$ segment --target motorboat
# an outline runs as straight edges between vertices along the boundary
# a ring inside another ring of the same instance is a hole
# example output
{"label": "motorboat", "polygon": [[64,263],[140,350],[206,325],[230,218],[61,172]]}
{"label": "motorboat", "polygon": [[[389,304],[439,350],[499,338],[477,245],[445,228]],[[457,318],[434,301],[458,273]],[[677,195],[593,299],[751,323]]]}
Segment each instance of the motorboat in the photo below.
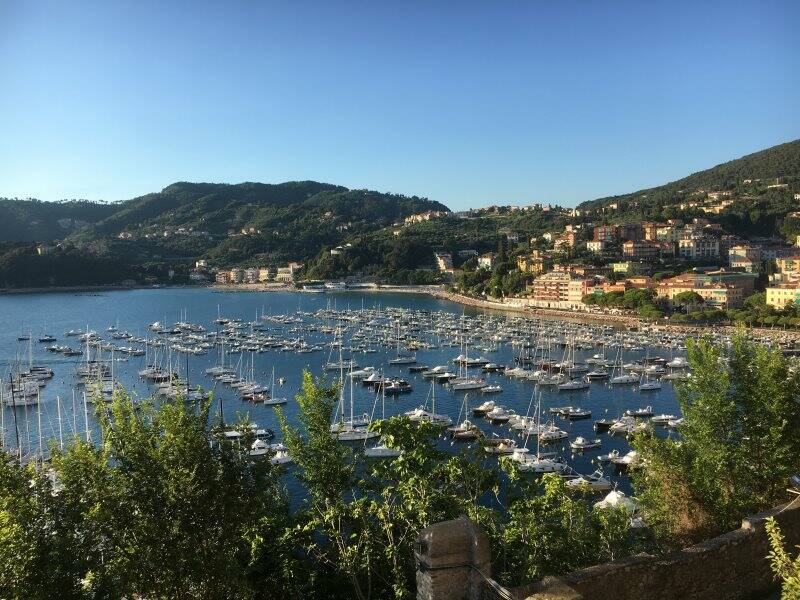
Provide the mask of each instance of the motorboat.
{"label": "motorboat", "polygon": [[576,437],[570,444],[570,449],[577,451],[582,451],[599,448],[601,445],[601,439],[587,439],[581,436]]}
{"label": "motorboat", "polygon": [[481,394],[490,394],[501,393],[504,389],[498,385],[487,385],[479,389]]}
{"label": "motorboat", "polygon": [[669,422],[678,419],[677,415],[667,414],[661,414],[653,416],[650,420],[652,424],[666,426]]}
{"label": "motorboat", "polygon": [[600,468],[590,475],[579,475],[566,481],[566,488],[572,491],[582,491],[597,492],[610,490],[614,487],[611,481],[605,476]]}
{"label": "motorboat", "polygon": [[626,468],[635,468],[641,464],[641,455],[635,450],[631,450],[624,455],[613,458],[610,462],[619,467]]}
{"label": "motorboat", "polygon": [[508,438],[501,438],[491,437],[489,438],[485,438],[482,442],[485,450],[488,454],[499,455],[504,455],[511,454],[517,449],[517,444],[515,440]]}
{"label": "motorboat", "polygon": [[472,411],[474,416],[483,416],[491,411],[497,407],[496,403],[492,400],[488,400],[475,407],[473,407]]}

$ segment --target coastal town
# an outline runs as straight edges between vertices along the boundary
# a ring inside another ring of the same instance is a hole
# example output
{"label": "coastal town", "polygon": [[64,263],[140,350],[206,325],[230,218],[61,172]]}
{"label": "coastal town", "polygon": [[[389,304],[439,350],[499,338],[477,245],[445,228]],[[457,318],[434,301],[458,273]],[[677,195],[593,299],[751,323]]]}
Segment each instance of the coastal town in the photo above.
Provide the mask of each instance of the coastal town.
{"label": "coastal town", "polygon": [[[518,231],[502,230],[499,251],[481,252],[472,248],[433,252],[428,271],[434,275],[441,289],[515,309],[545,309],[612,314],[630,313],[642,305],[614,302],[634,290],[644,291],[652,312],[639,310],[639,317],[660,317],[677,307],[720,311],[742,308],[756,294],[764,294],[756,300],[777,312],[800,303],[800,235],[791,246],[777,236],[748,239],[726,232],[720,224],[699,216],[689,220],[671,219],[664,222],[641,221],[618,224],[595,224],[590,211],[536,205],[528,207],[506,206],[480,210],[506,214],[518,211],[561,211],[573,221],[561,229],[525,239]],[[308,292],[378,288],[381,282],[362,274],[337,280],[321,281],[308,278],[300,261],[273,268],[268,266],[216,269],[206,260],[198,260],[189,278],[196,283],[212,282],[221,286],[293,286]],[[486,285],[477,293],[464,282],[470,279],[489,280],[497,268],[519,275],[520,289],[509,291]],[[411,215],[393,228],[401,236],[405,227],[432,220],[481,218],[477,210],[460,213],[432,211]],[[726,192],[705,192],[705,203],[687,203],[680,208],[698,208],[714,214],[733,203]],[[333,258],[345,255],[353,248],[350,242],[328,250]],[[612,204],[602,209],[605,222],[616,207]]]}
{"label": "coastal town", "polygon": [[0,600],[800,600],[800,79],[800,1],[717,2],[318,2],[156,3],[37,0],[0,3],[4,115],[0,164]]}

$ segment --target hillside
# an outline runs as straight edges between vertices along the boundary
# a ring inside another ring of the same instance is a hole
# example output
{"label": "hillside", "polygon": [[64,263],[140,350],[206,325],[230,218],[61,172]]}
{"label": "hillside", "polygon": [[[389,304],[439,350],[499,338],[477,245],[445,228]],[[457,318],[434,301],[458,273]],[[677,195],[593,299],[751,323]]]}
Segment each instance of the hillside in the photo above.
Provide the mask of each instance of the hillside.
{"label": "hillside", "polygon": [[[637,203],[642,210],[648,210],[684,200],[698,190],[755,192],[777,180],[797,180],[800,176],[800,140],[794,141],[771,147],[690,175],[681,179],[663,185],[626,194],[597,199],[581,203],[577,208],[590,210],[616,203]],[[752,183],[744,183],[749,179]]]}
{"label": "hillside", "polygon": [[0,241],[28,242],[37,241],[50,241],[64,238],[80,228],[108,217],[118,210],[118,205],[80,200],[57,202],[44,202],[32,199],[19,200],[21,199],[0,198]]}
{"label": "hillside", "polygon": [[326,247],[309,263],[303,275],[309,279],[329,279],[364,273],[394,284],[432,283],[436,277],[418,270],[435,268],[434,253],[441,252],[450,254],[456,266],[460,266],[468,257],[458,255],[459,251],[469,249],[481,254],[502,248],[510,252],[528,250],[531,238],[553,229],[560,230],[569,222],[568,212],[557,208],[548,211],[537,209],[514,211],[507,209],[480,209],[471,211],[465,215],[449,215],[428,221],[385,228],[362,235],[354,235],[347,238],[348,246],[337,255],[332,255]]}
{"label": "hillside", "polygon": [[75,233],[68,241],[102,254],[112,254],[138,262],[151,260],[205,257],[222,266],[245,262],[275,264],[289,260],[307,260],[316,254],[323,245],[338,244],[348,235],[373,231],[411,214],[431,210],[448,211],[444,205],[427,199],[363,190],[352,190],[339,186],[308,181],[277,184],[245,183],[236,185],[195,183],[176,183],[159,192],[124,202],[115,213]]}

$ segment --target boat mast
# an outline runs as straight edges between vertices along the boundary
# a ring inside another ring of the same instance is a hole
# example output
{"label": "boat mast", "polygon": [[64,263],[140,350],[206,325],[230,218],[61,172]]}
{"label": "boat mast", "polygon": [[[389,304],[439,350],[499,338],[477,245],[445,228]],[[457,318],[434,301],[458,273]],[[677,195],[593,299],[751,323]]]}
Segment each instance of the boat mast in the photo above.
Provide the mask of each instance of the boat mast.
{"label": "boat mast", "polygon": [[37,431],[38,445],[39,463],[43,464],[44,460],[43,447],[43,443],[41,427],[41,402],[40,393],[37,388]]}
{"label": "boat mast", "polygon": [[4,421],[5,417],[4,386],[3,379],[0,379],[0,437],[0,450],[5,451],[5,425]]}
{"label": "boat mast", "polygon": [[14,392],[13,373],[10,371],[9,377],[11,393],[11,403],[14,426],[19,460],[21,463],[22,457],[22,449],[19,428],[16,411],[16,401]]}
{"label": "boat mast", "polygon": [[60,395],[56,395],[57,403],[58,424],[59,430],[59,447],[63,452],[63,432],[62,425],[61,406]]}
{"label": "boat mast", "polygon": [[86,392],[84,391],[83,395],[84,411],[85,440],[87,443],[91,443],[91,436],[88,423],[88,413]]}

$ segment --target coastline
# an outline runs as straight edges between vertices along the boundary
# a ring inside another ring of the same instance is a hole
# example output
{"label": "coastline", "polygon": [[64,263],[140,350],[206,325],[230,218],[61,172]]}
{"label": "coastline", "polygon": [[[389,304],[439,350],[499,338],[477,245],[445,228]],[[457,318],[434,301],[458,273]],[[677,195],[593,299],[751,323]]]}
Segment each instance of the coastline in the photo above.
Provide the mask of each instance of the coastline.
{"label": "coastline", "polygon": [[65,286],[26,287],[24,288],[0,288],[0,296],[7,295],[14,295],[40,293],[82,293],[150,289],[167,289],[196,287],[197,286],[179,285],[125,285],[114,284],[110,285]]}
{"label": "coastline", "polygon": [[[513,313],[530,317],[583,323],[606,324],[621,327],[655,329],[667,332],[682,333],[700,332],[708,329],[709,325],[677,324],[662,320],[650,321],[628,314],[585,313],[576,311],[525,306],[516,303],[483,299],[447,291],[443,285],[384,285],[373,284],[344,290],[325,290],[329,295],[341,292],[386,293],[424,295],[466,306],[506,313]],[[149,289],[208,289],[217,293],[246,292],[285,292],[312,293],[287,283],[266,282],[249,284],[163,285],[143,285],[133,286],[111,285],[70,286],[19,288],[0,288],[0,296],[45,293],[85,293]],[[749,327],[745,329],[758,335],[779,340],[800,341],[800,331]],[[739,331],[741,327],[726,325],[714,325],[714,329],[729,334]]]}
{"label": "coastline", "polygon": [[[585,323],[603,323],[634,328],[644,328],[683,334],[708,330],[710,326],[706,325],[683,324],[679,325],[662,320],[656,321],[650,321],[632,315],[596,314],[565,310],[522,306],[516,304],[484,300],[442,290],[435,297],[464,305],[498,311],[507,312],[512,312],[538,318],[562,320]],[[760,336],[781,340],[800,340],[800,331],[749,327],[745,329]],[[741,327],[726,325],[715,325],[713,328],[729,335],[741,330]]]}

